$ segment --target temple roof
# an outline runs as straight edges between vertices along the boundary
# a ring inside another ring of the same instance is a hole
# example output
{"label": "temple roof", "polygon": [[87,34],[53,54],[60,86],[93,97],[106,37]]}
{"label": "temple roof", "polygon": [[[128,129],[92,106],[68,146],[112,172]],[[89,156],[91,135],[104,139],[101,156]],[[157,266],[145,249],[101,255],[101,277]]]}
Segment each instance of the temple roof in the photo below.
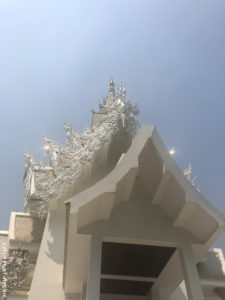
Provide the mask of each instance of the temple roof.
{"label": "temple roof", "polygon": [[155,127],[151,126],[143,126],[140,131],[134,139],[129,149],[121,158],[117,165],[108,175],[91,187],[69,199],[68,201],[71,205],[70,214],[78,214],[78,229],[99,220],[108,220],[113,210],[121,201],[129,201],[135,178],[138,176],[149,196],[149,201],[158,206],[170,219],[173,227],[185,229],[200,240],[200,244],[205,245],[208,249],[218,237],[225,230],[225,215],[208,202],[200,192],[195,188],[178,167],[163,143]]}

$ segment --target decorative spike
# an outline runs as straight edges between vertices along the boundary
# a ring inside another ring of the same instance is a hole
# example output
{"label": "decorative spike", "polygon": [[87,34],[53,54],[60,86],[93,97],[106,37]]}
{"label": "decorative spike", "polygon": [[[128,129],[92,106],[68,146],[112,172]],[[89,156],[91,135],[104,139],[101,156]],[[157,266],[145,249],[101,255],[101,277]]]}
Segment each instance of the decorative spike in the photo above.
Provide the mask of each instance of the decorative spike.
{"label": "decorative spike", "polygon": [[30,153],[25,147],[24,152],[25,159],[28,159],[32,157],[31,153]]}
{"label": "decorative spike", "polygon": [[30,163],[32,156],[30,152],[26,149],[24,149],[25,165],[24,172],[23,181],[27,178],[28,168],[30,167]]}
{"label": "decorative spike", "polygon": [[71,125],[68,125],[68,124],[64,122],[64,127],[63,127],[66,132],[69,128],[71,128]]}

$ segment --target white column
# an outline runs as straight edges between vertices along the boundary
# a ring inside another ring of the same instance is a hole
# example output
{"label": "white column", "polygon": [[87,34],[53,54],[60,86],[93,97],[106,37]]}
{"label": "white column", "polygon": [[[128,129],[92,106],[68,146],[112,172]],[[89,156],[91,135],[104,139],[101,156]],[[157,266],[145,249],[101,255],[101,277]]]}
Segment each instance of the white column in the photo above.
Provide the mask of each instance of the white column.
{"label": "white column", "polygon": [[191,245],[184,245],[186,246],[180,248],[179,251],[180,259],[184,277],[188,298],[190,300],[204,300],[199,277],[198,272],[196,267],[196,263],[194,258],[193,251]]}
{"label": "white column", "polygon": [[156,282],[152,287],[151,290],[151,294],[150,292],[151,296],[150,299],[153,300],[160,300],[160,293],[159,288]]}
{"label": "white column", "polygon": [[89,270],[88,276],[87,289],[86,300],[99,300],[100,298],[100,284],[101,266],[101,262],[102,242],[102,238],[98,236],[92,236],[91,241],[90,257]]}

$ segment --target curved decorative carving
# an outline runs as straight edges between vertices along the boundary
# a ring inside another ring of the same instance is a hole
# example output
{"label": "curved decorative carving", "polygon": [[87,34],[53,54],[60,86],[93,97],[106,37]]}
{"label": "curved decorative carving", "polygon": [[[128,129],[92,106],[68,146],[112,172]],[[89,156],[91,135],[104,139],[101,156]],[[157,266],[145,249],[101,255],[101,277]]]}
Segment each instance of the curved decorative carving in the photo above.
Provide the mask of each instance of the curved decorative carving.
{"label": "curved decorative carving", "polygon": [[49,156],[50,161],[49,165],[35,159],[29,152],[25,150],[25,173],[24,178],[26,178],[25,201],[25,206],[26,210],[41,217],[45,217],[48,210],[48,203],[49,199],[57,199],[62,195],[63,191],[79,177],[81,169],[84,165],[90,162],[94,159],[94,155],[105,143],[110,142],[113,136],[123,127],[131,138],[134,135],[139,125],[136,118],[139,112],[137,103],[133,104],[129,101],[126,101],[126,87],[119,86],[118,91],[115,93],[113,80],[111,78],[108,96],[103,99],[103,103],[99,103],[99,112],[93,111],[93,120],[91,129],[87,128],[82,132],[74,130],[70,125],[64,124],[64,129],[66,133],[66,145],[61,145],[45,136],[44,140],[46,152]]}

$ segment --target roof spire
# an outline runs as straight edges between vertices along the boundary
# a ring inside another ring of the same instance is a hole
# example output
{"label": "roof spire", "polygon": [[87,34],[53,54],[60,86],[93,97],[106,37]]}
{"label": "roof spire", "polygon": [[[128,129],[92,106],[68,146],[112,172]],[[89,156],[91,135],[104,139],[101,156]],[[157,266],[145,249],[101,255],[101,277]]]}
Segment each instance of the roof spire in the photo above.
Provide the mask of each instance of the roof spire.
{"label": "roof spire", "polygon": [[111,78],[110,82],[109,91],[109,95],[115,96],[115,89],[114,88],[115,84],[113,80],[113,78]]}

